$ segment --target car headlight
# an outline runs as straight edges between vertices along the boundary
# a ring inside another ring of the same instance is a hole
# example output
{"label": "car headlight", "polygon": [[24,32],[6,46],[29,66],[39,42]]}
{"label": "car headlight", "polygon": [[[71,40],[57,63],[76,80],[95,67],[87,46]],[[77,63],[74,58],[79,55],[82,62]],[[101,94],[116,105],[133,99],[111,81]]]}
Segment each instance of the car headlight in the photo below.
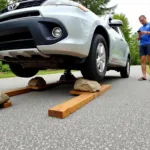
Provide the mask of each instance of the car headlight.
{"label": "car headlight", "polygon": [[58,38],[62,36],[62,29],[59,27],[55,27],[52,31],[52,33],[53,37]]}

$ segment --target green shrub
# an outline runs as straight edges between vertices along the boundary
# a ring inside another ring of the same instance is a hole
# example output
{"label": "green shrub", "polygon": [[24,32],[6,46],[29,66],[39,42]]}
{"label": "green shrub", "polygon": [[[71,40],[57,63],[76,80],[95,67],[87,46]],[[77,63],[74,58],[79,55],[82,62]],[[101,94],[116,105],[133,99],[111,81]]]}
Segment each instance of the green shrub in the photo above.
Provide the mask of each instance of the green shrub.
{"label": "green shrub", "polygon": [[3,65],[2,70],[2,72],[10,72],[11,71],[8,65]]}
{"label": "green shrub", "polygon": [[11,71],[9,67],[9,65],[5,64],[4,66],[1,61],[0,63],[0,72],[7,72]]}

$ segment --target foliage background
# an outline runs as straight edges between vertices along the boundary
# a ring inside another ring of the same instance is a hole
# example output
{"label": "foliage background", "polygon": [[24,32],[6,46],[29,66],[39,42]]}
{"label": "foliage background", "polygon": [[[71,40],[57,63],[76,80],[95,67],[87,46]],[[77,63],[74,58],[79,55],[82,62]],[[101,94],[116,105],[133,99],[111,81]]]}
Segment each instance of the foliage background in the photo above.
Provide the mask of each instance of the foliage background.
{"label": "foliage background", "polygon": [[129,25],[129,23],[128,18],[124,15],[126,14],[122,14],[122,13],[120,14],[114,14],[113,18],[116,19],[118,19],[122,21],[123,22],[123,26],[121,27],[121,31],[122,31],[124,35],[126,40],[129,45],[130,50],[131,54],[131,64],[134,65],[140,65],[141,61],[140,63],[139,48],[139,41],[137,39],[137,33],[132,33],[132,29]]}

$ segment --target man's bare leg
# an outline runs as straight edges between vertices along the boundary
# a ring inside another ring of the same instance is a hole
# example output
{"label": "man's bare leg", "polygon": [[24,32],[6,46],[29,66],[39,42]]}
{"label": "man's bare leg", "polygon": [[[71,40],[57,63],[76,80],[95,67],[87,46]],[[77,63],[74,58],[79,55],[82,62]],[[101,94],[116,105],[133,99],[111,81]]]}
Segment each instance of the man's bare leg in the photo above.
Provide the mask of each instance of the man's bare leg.
{"label": "man's bare leg", "polygon": [[144,78],[146,79],[146,56],[141,56],[141,65],[143,77]]}

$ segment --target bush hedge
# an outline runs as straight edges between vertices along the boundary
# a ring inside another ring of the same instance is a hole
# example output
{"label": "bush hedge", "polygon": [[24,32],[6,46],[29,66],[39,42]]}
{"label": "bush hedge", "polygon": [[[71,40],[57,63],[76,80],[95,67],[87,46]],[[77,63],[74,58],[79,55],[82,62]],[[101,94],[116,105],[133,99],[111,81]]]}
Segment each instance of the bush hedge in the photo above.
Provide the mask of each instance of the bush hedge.
{"label": "bush hedge", "polygon": [[9,65],[5,64],[4,66],[0,60],[0,72],[10,72],[11,71],[9,67]]}

